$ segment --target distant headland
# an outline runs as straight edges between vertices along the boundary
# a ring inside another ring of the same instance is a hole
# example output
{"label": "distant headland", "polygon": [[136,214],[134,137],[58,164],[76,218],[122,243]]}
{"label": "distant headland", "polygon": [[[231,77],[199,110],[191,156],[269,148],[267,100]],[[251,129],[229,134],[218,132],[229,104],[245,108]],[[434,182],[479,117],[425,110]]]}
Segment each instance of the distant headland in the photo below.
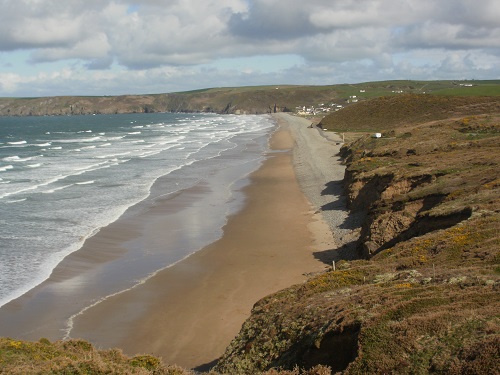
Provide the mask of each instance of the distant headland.
{"label": "distant headland", "polygon": [[229,114],[261,114],[277,112],[305,112],[325,115],[348,104],[376,97],[396,95],[404,93],[471,96],[500,96],[500,80],[478,81],[473,80],[467,81],[422,81],[400,80],[349,84],[341,84],[321,86],[293,85],[280,85],[214,88],[210,88],[184,92],[156,94],[107,96],[69,96],[14,98],[0,98],[0,116],[36,116],[138,113],[167,112],[197,112]]}

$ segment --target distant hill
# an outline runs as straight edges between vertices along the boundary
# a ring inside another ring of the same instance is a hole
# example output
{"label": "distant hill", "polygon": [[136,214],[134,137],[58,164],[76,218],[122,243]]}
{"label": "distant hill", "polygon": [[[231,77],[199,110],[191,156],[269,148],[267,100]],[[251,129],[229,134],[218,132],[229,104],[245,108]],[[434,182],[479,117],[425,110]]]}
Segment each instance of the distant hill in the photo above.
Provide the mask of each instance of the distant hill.
{"label": "distant hill", "polygon": [[216,88],[169,94],[112,96],[94,97],[55,97],[33,98],[6,98],[0,99],[0,115],[15,116],[44,115],[69,115],[92,114],[138,113],[159,112],[205,112],[247,114],[259,114],[277,111],[289,111],[300,105],[313,105],[320,102],[336,100],[337,94],[333,87],[329,86],[316,87],[312,86],[267,86],[263,87]]}
{"label": "distant hill", "polygon": [[351,103],[382,96],[394,96],[403,93],[449,95],[475,96],[484,95],[500,96],[500,80],[496,81],[389,81],[321,86],[278,85],[203,89],[185,92],[145,95],[99,96],[69,96],[22,98],[0,98],[0,116],[63,115],[168,112],[202,112],[259,114],[277,111],[295,111],[299,108],[308,107],[331,109],[333,104],[345,106]]}
{"label": "distant hill", "polygon": [[495,112],[500,112],[500,100],[498,96],[491,97],[481,96],[474,97],[460,96],[452,96],[404,94],[393,96],[386,96],[361,102],[333,113],[322,119],[320,124],[323,129],[332,130],[338,132],[372,132],[392,129],[407,125],[462,116]]}

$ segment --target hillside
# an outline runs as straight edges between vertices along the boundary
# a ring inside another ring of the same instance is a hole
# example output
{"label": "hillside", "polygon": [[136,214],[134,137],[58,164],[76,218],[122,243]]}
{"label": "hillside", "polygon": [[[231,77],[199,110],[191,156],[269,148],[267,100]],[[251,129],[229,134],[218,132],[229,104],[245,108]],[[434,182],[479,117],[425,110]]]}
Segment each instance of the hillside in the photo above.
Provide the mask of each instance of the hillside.
{"label": "hillside", "polygon": [[86,341],[78,340],[60,341],[53,343],[43,338],[36,342],[19,341],[6,338],[0,338],[0,373],[5,374],[114,374],[118,375],[127,374],[145,375],[149,374],[188,375],[192,373],[175,366],[164,366],[158,358],[147,355],[141,355],[133,357],[126,357],[118,349],[108,350],[98,350]]}
{"label": "hillside", "polygon": [[401,94],[394,96],[386,96],[362,102],[357,105],[352,105],[325,117],[321,120],[320,124],[323,129],[338,132],[377,132],[390,130],[413,124],[417,124],[463,116],[469,116],[484,113],[494,113],[500,111],[498,97],[479,96],[475,97],[429,95]]}
{"label": "hillside", "polygon": [[263,87],[217,88],[178,93],[150,95],[137,95],[90,97],[60,97],[38,98],[6,98],[0,99],[0,115],[20,116],[33,115],[69,115],[92,114],[138,113],[155,112],[206,112],[229,113],[267,113],[275,110],[282,111],[300,105],[311,105],[317,102],[329,101],[336,98],[337,94],[333,88],[329,86],[320,87],[306,86],[267,86]]}
{"label": "hillside", "polygon": [[[355,244],[359,259],[336,262],[336,268],[313,276],[305,283],[281,291],[256,302],[251,314],[213,371],[224,374],[299,374],[298,366],[310,374],[379,374],[386,373],[409,374],[492,374],[500,363],[500,97],[443,97],[426,95],[397,95],[390,98],[379,98],[358,103],[326,117],[321,123],[324,128],[340,132],[356,131],[359,139],[342,147],[341,155],[347,166],[344,182],[345,193],[352,214],[363,217],[359,240]],[[28,354],[23,360],[33,366],[60,361],[66,354],[54,350],[50,356],[30,349],[31,344],[6,340],[0,341],[0,365],[9,367],[17,357]],[[183,373],[168,370],[150,357],[144,357],[139,362],[156,363],[149,373]],[[322,254],[321,258],[330,266],[333,249]],[[119,363],[132,363],[133,359],[118,358]],[[371,137],[374,130],[383,134],[381,138]],[[86,363],[88,356],[74,359]]]}
{"label": "hillside", "polygon": [[354,101],[351,97],[356,97],[355,101],[362,101],[376,97],[406,93],[432,93],[446,95],[500,95],[500,81],[385,81],[354,84],[343,84],[323,86],[272,85],[268,86],[246,87],[211,88],[185,92],[148,95],[130,95],[91,97],[73,96],[26,98],[0,98],[0,116],[64,115],[101,114],[159,112],[205,112],[228,113],[267,113],[271,111],[295,111],[299,107],[321,107],[325,110],[333,110],[332,104],[345,106]]}
{"label": "hillside", "polygon": [[[252,314],[217,366],[221,373],[250,373],[274,367],[292,368],[297,365],[306,368],[321,364],[346,374],[375,373],[414,373],[489,374],[500,365],[500,182],[500,98],[465,99],[450,98],[446,103],[428,107],[436,98],[416,95],[378,99],[353,106],[321,121],[332,125],[334,130],[361,129],[363,117],[367,124],[375,123],[384,136],[378,139],[367,135],[343,147],[341,153],[347,164],[345,190],[352,213],[361,213],[364,217],[358,244],[359,260],[339,262],[336,269],[316,276],[304,284],[287,289],[259,301],[254,307]],[[383,128],[382,113],[389,117]],[[342,119],[339,129],[335,128],[338,119]]]}

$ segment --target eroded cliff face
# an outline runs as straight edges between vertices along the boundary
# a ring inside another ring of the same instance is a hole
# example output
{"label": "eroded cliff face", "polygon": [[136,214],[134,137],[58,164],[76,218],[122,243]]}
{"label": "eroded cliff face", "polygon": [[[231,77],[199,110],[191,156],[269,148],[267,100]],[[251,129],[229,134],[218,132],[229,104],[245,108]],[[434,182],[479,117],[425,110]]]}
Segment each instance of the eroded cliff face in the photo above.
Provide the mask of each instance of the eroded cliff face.
{"label": "eroded cliff face", "polygon": [[498,204],[495,200],[496,189],[490,189],[494,185],[498,185],[498,163],[491,157],[498,152],[498,117],[491,114],[472,118],[451,119],[403,127],[389,132],[382,138],[372,138],[366,136],[341,151],[349,165],[346,172],[345,184],[350,210],[363,212],[366,216],[362,227],[359,245],[360,256],[367,258],[402,241],[434,231],[454,226],[471,217],[473,213],[483,210],[498,210]]}
{"label": "eroded cliff face", "polygon": [[261,300],[255,305],[251,315],[216,367],[220,373],[258,373],[273,368],[292,369],[296,367],[349,374],[374,373],[461,373],[489,374],[500,367],[500,228],[500,114],[495,111],[469,117],[456,117],[430,122],[402,124],[385,132],[382,138],[363,137],[343,148],[340,154],[346,162],[345,191],[351,211],[364,217],[357,248],[359,260],[338,262],[336,269],[312,277],[307,283],[287,289]]}

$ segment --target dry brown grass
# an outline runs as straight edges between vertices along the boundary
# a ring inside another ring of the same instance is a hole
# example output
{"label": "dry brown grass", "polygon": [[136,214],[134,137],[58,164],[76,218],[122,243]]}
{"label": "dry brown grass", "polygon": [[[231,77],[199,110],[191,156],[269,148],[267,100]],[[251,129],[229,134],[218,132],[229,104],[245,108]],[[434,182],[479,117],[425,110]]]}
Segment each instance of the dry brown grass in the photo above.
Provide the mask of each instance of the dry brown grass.
{"label": "dry brown grass", "polygon": [[[218,365],[222,372],[239,373],[262,370],[275,366],[292,369],[295,364],[309,369],[321,363],[345,374],[389,373],[406,374],[434,373],[447,374],[492,374],[500,367],[500,180],[500,118],[497,99],[443,99],[430,108],[427,97],[418,95],[408,107],[391,106],[393,113],[386,113],[390,125],[380,140],[365,136],[341,150],[347,164],[346,187],[351,209],[366,213],[358,248],[371,259],[339,263],[336,270],[315,276],[306,283],[268,297],[257,303],[251,316]],[[366,109],[380,108],[380,99],[372,104],[360,104],[361,111],[345,121],[373,123]],[[401,96],[387,101],[403,105],[410,97]]]}
{"label": "dry brown grass", "polygon": [[[429,108],[426,96],[419,96],[424,102],[408,104],[407,108],[392,107],[394,121],[380,140],[365,136],[343,148],[342,153],[348,165],[345,183],[351,208],[365,213],[359,244],[369,259],[338,262],[336,271],[328,271],[312,277],[308,282],[281,291],[259,301],[215,369],[218,373],[231,374],[321,375],[337,372],[348,374],[493,374],[500,366],[500,127],[499,99],[471,98],[441,100]],[[162,365],[158,359],[148,356],[128,358],[116,350],[98,351],[83,341],[27,343],[8,339],[0,339],[0,373],[129,373],[188,374],[181,369]],[[395,124],[403,113],[405,121]],[[351,121],[359,121],[356,113]]]}
{"label": "dry brown grass", "polygon": [[121,351],[116,349],[110,350],[98,350],[86,341],[79,340],[59,341],[51,343],[48,339],[42,339],[37,342],[20,341],[7,338],[0,338],[0,373],[5,374],[109,374],[153,374],[188,375],[193,373],[175,366],[164,366],[159,359],[148,355],[139,355],[131,358],[123,355]]}

